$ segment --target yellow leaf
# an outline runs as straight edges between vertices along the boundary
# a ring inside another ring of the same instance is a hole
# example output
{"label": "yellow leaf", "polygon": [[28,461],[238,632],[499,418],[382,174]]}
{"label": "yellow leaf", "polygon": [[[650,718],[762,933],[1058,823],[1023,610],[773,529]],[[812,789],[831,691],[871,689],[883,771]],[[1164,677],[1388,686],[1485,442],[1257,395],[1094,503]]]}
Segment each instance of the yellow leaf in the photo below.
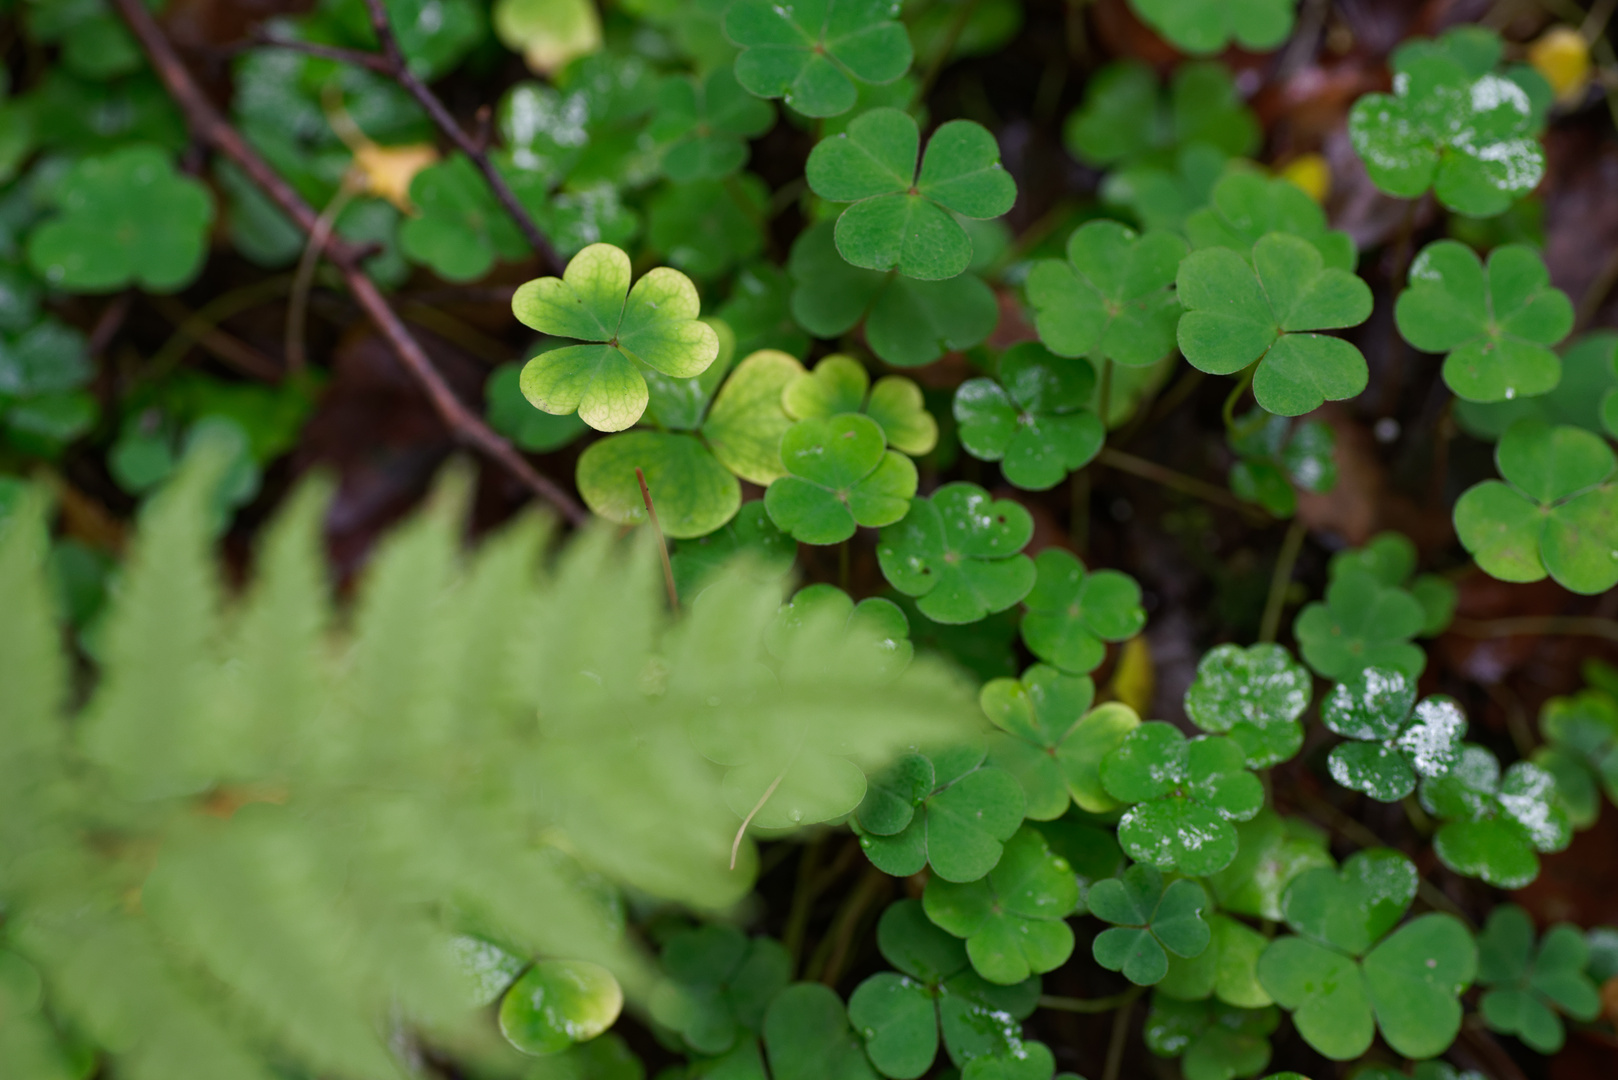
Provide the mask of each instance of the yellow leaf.
{"label": "yellow leaf", "polygon": [[1552,86],[1558,101],[1566,103],[1581,97],[1589,80],[1591,65],[1588,43],[1578,32],[1569,27],[1558,25],[1548,30],[1528,47],[1528,58],[1532,66],[1542,74]]}
{"label": "yellow leaf", "polygon": [[1281,177],[1291,181],[1318,203],[1323,203],[1330,193],[1331,179],[1329,167],[1324,157],[1317,153],[1307,153],[1292,159],[1280,172]]}
{"label": "yellow leaf", "polygon": [[364,178],[366,192],[385,199],[406,213],[412,209],[408,194],[412,180],[417,173],[439,160],[438,151],[429,143],[389,147],[367,142],[355,149],[354,164]]}
{"label": "yellow leaf", "polygon": [[1133,709],[1136,713],[1145,714],[1149,711],[1155,691],[1155,670],[1149,646],[1144,636],[1136,636],[1123,644],[1108,690],[1111,697]]}
{"label": "yellow leaf", "polygon": [[504,45],[523,54],[527,66],[536,74],[549,76],[575,58],[593,53],[601,47],[602,39],[600,17],[592,0],[499,0],[492,14],[495,31]]}

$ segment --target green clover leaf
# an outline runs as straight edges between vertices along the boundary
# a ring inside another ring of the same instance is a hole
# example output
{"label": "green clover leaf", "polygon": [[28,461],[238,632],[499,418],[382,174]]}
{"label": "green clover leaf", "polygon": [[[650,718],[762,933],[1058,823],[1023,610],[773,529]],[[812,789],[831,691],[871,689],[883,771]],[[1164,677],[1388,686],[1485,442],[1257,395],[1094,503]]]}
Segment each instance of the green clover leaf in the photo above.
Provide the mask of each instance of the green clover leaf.
{"label": "green clover leaf", "polygon": [[1477,950],[1467,929],[1447,914],[1422,915],[1390,934],[1414,898],[1418,880],[1415,868],[1403,854],[1385,849],[1370,849],[1351,856],[1338,873],[1326,868],[1307,871],[1293,880],[1283,899],[1284,918],[1296,935],[1274,939],[1259,959],[1258,972],[1262,987],[1283,1007],[1291,1011],[1294,1025],[1315,1050],[1336,1061],[1358,1057],[1369,1047],[1378,1026],[1388,1044],[1405,1057],[1429,1058],[1449,1047],[1459,1029],[1462,1011],[1458,998],[1474,978]]}
{"label": "green clover leaf", "polygon": [[1185,229],[1194,249],[1224,247],[1250,258],[1254,244],[1268,233],[1279,232],[1305,239],[1319,251],[1326,267],[1349,272],[1354,271],[1358,253],[1349,234],[1329,228],[1322,207],[1290,179],[1269,177],[1244,169],[1231,169],[1220,179],[1211,192],[1209,204],[1187,216]]}
{"label": "green clover leaf", "polygon": [[616,1021],[623,1005],[623,991],[608,969],[590,962],[575,960],[544,960],[535,964],[509,987],[501,1001],[498,1013],[500,1029],[510,1044],[523,1053],[538,1056],[555,1054],[601,1035]]}
{"label": "green clover leaf", "polygon": [[835,246],[835,223],[826,221],[807,228],[794,243],[788,267],[795,284],[790,303],[792,316],[806,331],[818,338],[837,339],[864,319],[864,337],[876,356],[894,366],[913,367],[931,363],[949,351],[969,348],[982,342],[996,326],[1000,314],[994,292],[976,275],[968,272],[944,281],[920,281],[892,271],[885,273],[857,268],[846,261]]}
{"label": "green clover leaf", "polygon": [[1251,819],[1263,806],[1263,790],[1258,778],[1245,770],[1245,753],[1232,738],[1203,735],[1189,741],[1175,726],[1159,721],[1149,721],[1130,731],[1120,745],[1103,759],[1099,775],[1106,790],[1115,799],[1132,805],[1119,822],[1119,841],[1132,858],[1158,868],[1199,876],[1215,873],[1230,864],[1238,852],[1237,832],[1230,822]]}
{"label": "green clover leaf", "polygon": [[24,309],[13,314],[28,316],[19,334],[0,334],[0,429],[14,448],[44,457],[55,457],[94,426],[100,413],[98,401],[84,388],[94,374],[84,334],[48,315],[38,319],[36,311],[25,311],[35,303],[31,296],[16,305]]}
{"label": "green clover leaf", "polygon": [[849,660],[867,670],[876,670],[883,679],[896,677],[909,665],[915,650],[909,639],[908,621],[900,607],[881,597],[868,597],[856,604],[844,591],[833,585],[821,583],[801,588],[781,609],[765,637],[766,650],[782,661],[790,660],[794,641],[806,628],[840,624],[849,630],[848,643],[851,650],[871,650],[866,656],[850,655]]}
{"label": "green clover leaf", "polygon": [[1097,935],[1091,946],[1095,960],[1106,969],[1121,972],[1136,985],[1153,985],[1162,980],[1169,970],[1169,953],[1186,958],[1198,957],[1208,948],[1212,933],[1203,915],[1210,906],[1206,891],[1197,882],[1182,878],[1165,885],[1161,873],[1150,865],[1138,864],[1131,866],[1119,876],[1098,881],[1091,886],[1086,900],[1090,913],[1113,926]]}
{"label": "green clover leaf", "polygon": [[1368,369],[1361,353],[1345,340],[1307,331],[1350,327],[1364,322],[1371,312],[1371,294],[1364,282],[1349,272],[1325,267],[1320,252],[1303,238],[1272,232],[1253,244],[1251,267],[1231,249],[1216,247],[1193,252],[1179,265],[1177,295],[1188,311],[1179,322],[1177,336],[1180,349],[1194,368],[1213,374],[1233,374],[1257,362],[1252,388],[1259,405],[1270,412],[1291,417],[1310,412],[1326,400],[1340,400],[1357,395],[1367,385]]}
{"label": "green clover leaf", "polygon": [[730,1051],[742,1038],[760,1033],[767,1005],[790,982],[792,961],[782,944],[770,938],[749,938],[733,926],[715,924],[676,932],[665,941],[661,956],[665,979],[655,987],[649,1005],[653,1020],[678,1033],[685,1046],[699,1055],[720,1055]]}
{"label": "green clover leaf", "polygon": [[1228,442],[1239,458],[1228,474],[1231,490],[1238,498],[1258,504],[1274,516],[1284,518],[1297,513],[1298,490],[1322,494],[1334,489],[1337,477],[1335,434],[1327,423],[1312,420],[1295,423],[1289,419],[1256,410],[1237,420],[1235,427],[1226,433]]}
{"label": "green clover leaf", "polygon": [[1146,161],[1110,172],[1102,181],[1101,196],[1104,203],[1128,212],[1147,229],[1182,231],[1190,214],[1207,205],[1214,188],[1230,166],[1231,160],[1223,151],[1198,141],[1177,149],[1171,161],[1161,164]]}
{"label": "green clover leaf", "polygon": [[1074,231],[1067,242],[1066,260],[1038,260],[1027,275],[1026,287],[1040,339],[1057,355],[1106,357],[1126,366],[1144,366],[1158,362],[1175,348],[1175,328],[1182,310],[1172,287],[1187,245],[1178,236],[1161,230],[1138,233],[1116,222],[1092,221]]}
{"label": "green clover leaf", "polygon": [[959,439],[968,453],[979,460],[1000,461],[1002,472],[1010,483],[1026,490],[1047,490],[1062,481],[1068,473],[1088,463],[1100,451],[1105,435],[1100,418],[1086,406],[1094,390],[1094,373],[1087,362],[1060,359],[1036,341],[1013,345],[999,358],[998,379],[973,378],[958,386],[952,405]]}
{"label": "green clover leaf", "polygon": [[1329,582],[1324,599],[1304,606],[1293,625],[1303,660],[1321,676],[1336,680],[1347,680],[1368,666],[1396,669],[1413,679],[1425,668],[1426,654],[1409,640],[1423,629],[1427,615],[1416,599],[1402,589],[1383,585],[1372,573],[1356,569],[1343,572]]}
{"label": "green clover leaf", "polygon": [[134,285],[155,293],[174,292],[195,278],[206,256],[208,230],[215,213],[207,188],[195,179],[177,173],[168,154],[155,146],[136,144],[77,161],[49,191],[49,203],[60,212],[36,227],[27,238],[27,259],[32,270],[53,287],[76,292],[107,293]]}
{"label": "green clover leaf", "polygon": [[1399,588],[1408,593],[1423,610],[1423,624],[1417,636],[1431,637],[1443,632],[1449,624],[1459,597],[1459,590],[1452,582],[1435,574],[1416,574],[1417,552],[1409,538],[1397,532],[1384,532],[1374,535],[1363,548],[1343,550],[1333,554],[1328,564],[1329,578],[1334,581],[1339,575],[1357,570],[1367,572],[1383,586]]}
{"label": "green clover leaf", "polygon": [[1024,1049],[1018,1023],[1035,1009],[1040,988],[1036,977],[1008,986],[992,985],[973,971],[963,942],[931,923],[918,900],[902,900],[886,908],[877,926],[877,947],[897,972],[881,972],[863,981],[849,998],[849,1019],[864,1041],[867,1054],[879,1072],[896,1080],[913,1080],[928,1071],[936,1058],[940,1035],[952,1063],[959,1067],[984,1057],[1019,1054]]}
{"label": "green clover leaf", "polygon": [[669,263],[699,278],[714,278],[737,264],[755,258],[763,249],[764,235],[761,227],[769,202],[768,189],[758,177],[748,172],[727,180],[698,180],[667,186],[655,196],[649,208],[647,238],[654,249],[664,254]]}
{"label": "green clover leaf", "polygon": [[1524,1043],[1543,1054],[1554,1054],[1562,1048],[1566,1035],[1558,1012],[1588,1023],[1601,1013],[1601,992],[1585,971],[1590,951],[1579,928],[1565,923],[1551,927],[1535,946],[1533,921],[1520,906],[1507,904],[1493,908],[1478,941],[1479,955],[1478,982],[1488,988],[1479,1001],[1479,1011],[1491,1030],[1520,1037]]}
{"label": "green clover leaf", "polygon": [[1027,797],[1026,817],[1038,821],[1051,821],[1064,815],[1071,800],[1087,812],[1103,813],[1119,806],[1099,784],[1100,761],[1140,722],[1134,711],[1116,701],[1091,709],[1095,686],[1089,678],[1070,675],[1038,663],[1026,670],[1020,680],[1000,677],[985,684],[980,692],[981,707],[1000,732],[990,738],[989,761],[1017,777]]}
{"label": "green clover leaf", "polygon": [[796,111],[808,117],[833,117],[854,107],[857,97],[855,82],[883,85],[899,79],[909,69],[913,56],[910,41],[902,24],[895,20],[900,6],[893,0],[799,0],[784,6],[764,0],[737,0],[724,14],[724,33],[729,40],[744,49],[735,62],[735,77],[750,93],[767,98],[779,97]]}
{"label": "green clover leaf", "polygon": [[1434,850],[1442,862],[1455,872],[1482,880],[1500,888],[1512,889],[1524,887],[1538,876],[1538,854],[1563,850],[1571,840],[1572,828],[1557,795],[1555,779],[1550,773],[1529,761],[1516,762],[1502,774],[1498,759],[1485,747],[1464,743],[1458,760],[1448,773],[1421,781],[1420,800],[1424,809],[1444,821],[1434,838]]}
{"label": "green clover leaf", "polygon": [[1146,623],[1139,585],[1129,576],[1113,569],[1088,572],[1075,554],[1059,548],[1047,548],[1035,558],[1036,582],[1024,600],[1028,613],[1021,626],[1023,642],[1037,657],[1070,673],[1085,674],[1099,666],[1105,656],[1105,642],[1120,642],[1138,634]]}
{"label": "green clover leaf", "polygon": [[513,219],[498,202],[488,184],[470,158],[458,153],[418,172],[410,184],[410,198],[417,212],[403,221],[398,234],[403,253],[414,262],[427,266],[449,282],[469,282],[483,277],[498,259],[513,260],[529,254],[529,245]]}
{"label": "green clover leaf", "polygon": [[781,457],[788,474],[774,481],[766,491],[765,506],[775,524],[805,544],[835,544],[852,537],[857,525],[876,527],[889,525],[905,517],[916,489],[917,475],[913,462],[904,455],[887,449],[882,427],[868,416],[852,413],[798,421],[782,436]]}
{"label": "green clover leaf", "polygon": [[511,439],[519,447],[530,452],[543,453],[558,449],[570,443],[586,430],[587,426],[574,415],[557,416],[534,409],[523,396],[520,386],[521,364],[513,362],[499,366],[491,374],[485,385],[488,419],[491,427]]}
{"label": "green clover leaf", "polygon": [[704,80],[691,76],[671,76],[662,83],[658,93],[658,110],[647,128],[649,136],[665,144],[662,160],[663,174],[676,184],[701,179],[719,179],[739,171],[749,158],[746,140],[765,134],[775,122],[774,107],[743,89],[728,66],[713,69]]}
{"label": "green clover leaf", "polygon": [[[851,1027],[842,1001],[834,990],[818,983],[796,983],[777,994],[765,1013],[763,1039],[769,1062],[769,1075],[776,1080],[876,1080],[858,1037]],[[764,1075],[761,1066],[740,1075]]]}
{"label": "green clover leaf", "polygon": [[1131,5],[1145,23],[1178,48],[1193,55],[1207,55],[1221,51],[1234,41],[1249,52],[1267,52],[1279,46],[1291,32],[1297,0],[1131,0]]}
{"label": "green clover leaf", "polygon": [[805,371],[794,357],[780,351],[767,349],[754,352],[739,363],[720,388],[702,423],[702,436],[720,462],[738,476],[752,483],[767,486],[786,472],[780,453],[781,440],[794,421],[782,407],[783,388]]}
{"label": "green clover leaf", "polygon": [[1532,760],[1553,775],[1572,826],[1582,829],[1593,825],[1598,816],[1601,792],[1618,806],[1618,701],[1601,689],[1587,689],[1577,695],[1549,699],[1541,709],[1538,724],[1547,744],[1535,751]]}
{"label": "green clover leaf", "polygon": [[560,415],[576,411],[589,426],[602,431],[620,431],[639,421],[648,401],[647,385],[637,366],[641,363],[676,379],[699,376],[719,354],[717,332],[697,319],[700,306],[695,288],[685,274],[666,268],[653,269],[630,288],[631,270],[627,254],[612,245],[595,244],[570,259],[562,278],[533,279],[519,288],[512,300],[513,313],[525,325],[546,334],[594,343],[558,349],[537,356],[524,367],[521,383],[526,398],[543,411]]}
{"label": "green clover leaf", "polygon": [[1143,1035],[1148,1049],[1160,1057],[1180,1057],[1184,1080],[1227,1080],[1257,1076],[1270,1061],[1271,1049],[1268,1037],[1279,1024],[1279,1012],[1273,1007],[1254,1009],[1236,1008],[1212,1002],[1181,1002],[1158,992],[1153,994]]}
{"label": "green clover leaf", "polygon": [[1288,885],[1300,874],[1311,869],[1334,866],[1324,834],[1301,819],[1285,818],[1267,807],[1250,820],[1236,824],[1239,846],[1236,858],[1224,869],[1207,879],[1221,908],[1231,912],[1276,921],[1282,918],[1282,899]]}
{"label": "green clover leaf", "polygon": [[1465,491],[1455,505],[1454,518],[1458,538],[1486,572],[1502,581],[1538,581],[1549,575],[1568,590],[1586,595],[1604,592],[1618,582],[1618,485],[1611,480],[1618,463],[1611,448],[1601,437],[1584,430],[1526,418],[1511,425],[1495,448],[1496,465],[1505,481],[1484,481]]}
{"label": "green clover leaf", "polygon": [[979,880],[957,883],[939,876],[930,879],[922,896],[926,917],[947,932],[966,941],[966,951],[976,972],[989,982],[1005,986],[1020,983],[1033,975],[1056,969],[1069,958],[1075,945],[1072,930],[1063,919],[1080,905],[1078,882],[1066,860],[1051,852],[1044,837],[1030,826],[1022,828],[1006,842],[1004,853],[995,867]]}
{"label": "green clover leaf", "polygon": [[873,385],[864,366],[849,356],[834,354],[820,360],[813,371],[799,376],[786,385],[782,395],[782,406],[793,419],[828,418],[839,414],[864,412],[881,427],[888,445],[915,458],[927,454],[938,444],[938,425],[926,408],[921,388],[912,380],[901,376],[883,376]]}
{"label": "green clover leaf", "polygon": [[1417,703],[1415,682],[1399,669],[1369,667],[1335,686],[1321,705],[1321,720],[1333,732],[1356,741],[1335,746],[1327,762],[1333,779],[1339,784],[1383,802],[1396,802],[1414,792],[1418,779],[1441,776],[1456,765],[1468,723],[1458,704],[1451,697],[1431,696]]}
{"label": "green clover leaf", "polygon": [[1226,1004],[1245,1009],[1259,1009],[1273,1003],[1257,980],[1257,961],[1270,939],[1243,923],[1226,915],[1215,914],[1207,916],[1211,937],[1209,946],[1194,958],[1170,956],[1167,973],[1157,985],[1158,992],[1170,998],[1185,1001],[1205,1001],[1213,997]]}
{"label": "green clover leaf", "polygon": [[1549,275],[1539,255],[1526,245],[1509,244],[1491,250],[1486,267],[1472,249],[1454,240],[1441,240],[1424,247],[1410,267],[1409,286],[1400,294],[1396,307],[1396,322],[1403,339],[1422,351],[1446,353],[1442,374],[1447,385],[1462,399],[1478,402],[1497,402],[1546,394],[1556,387],[1562,376],[1562,363],[1551,349],[1573,329],[1574,307],[1565,294],[1549,285]]}
{"label": "green clover leaf", "polygon": [[1450,55],[1412,55],[1396,72],[1393,94],[1370,93],[1356,100],[1349,117],[1349,135],[1376,186],[1388,194],[1411,199],[1432,188],[1439,201],[1452,210],[1478,218],[1503,213],[1514,199],[1534,189],[1544,173],[1544,153],[1533,136],[1537,125],[1533,101],[1523,88],[1511,79],[1491,73],[1472,74]]}
{"label": "green clover leaf", "polygon": [[679,596],[688,602],[737,557],[750,557],[757,569],[770,576],[781,576],[788,572],[796,555],[796,543],[771,522],[761,500],[752,500],[743,504],[732,520],[718,530],[694,539],[677,540],[671,553],[671,565]]}
{"label": "green clover leaf", "polygon": [[735,476],[723,467],[698,437],[689,433],[642,430],[618,433],[589,445],[578,460],[576,479],[581,496],[594,514],[627,526],[649,520],[636,469],[641,469],[664,535],[674,539],[688,539],[708,535],[731,520],[741,505],[741,487]]}
{"label": "green clover leaf", "polygon": [[985,747],[966,745],[929,757],[919,754],[906,755],[872,780],[865,796],[855,811],[854,822],[863,849],[874,866],[895,877],[908,877],[930,864],[939,879],[960,882],[976,881],[996,866],[1002,857],[1005,843],[1016,832],[1023,819],[1026,802],[1018,781],[1007,771],[985,764]]}
{"label": "green clover leaf", "polygon": [[877,551],[880,566],[887,581],[903,594],[917,598],[919,612],[936,622],[954,624],[974,622],[989,614],[1005,610],[1024,598],[1035,585],[1036,572],[1033,560],[1020,552],[1032,536],[1033,522],[1028,512],[1013,501],[993,499],[979,486],[958,481],[938,488],[930,498],[913,499],[903,520],[882,530]]}
{"label": "green clover leaf", "polygon": [[1196,678],[1185,694],[1186,714],[1204,733],[1230,735],[1243,749],[1249,769],[1266,768],[1292,758],[1302,746],[1303,730],[1297,719],[1307,707],[1312,693],[1309,673],[1285,648],[1272,644],[1258,644],[1245,649],[1227,643],[1207,652],[1198,663]]}
{"label": "green clover leaf", "polygon": [[1490,442],[1497,441],[1516,419],[1536,418],[1554,425],[1571,425],[1599,433],[1603,431],[1602,404],[1610,395],[1614,424],[1606,431],[1618,437],[1618,331],[1603,330],[1584,334],[1573,340],[1561,357],[1561,379],[1552,390],[1540,395],[1487,403],[1458,400],[1453,411],[1461,427],[1470,435]]}
{"label": "green clover leaf", "polygon": [[1143,158],[1155,158],[1176,147],[1196,142],[1219,150],[1225,156],[1244,156],[1257,149],[1260,133],[1257,120],[1244,105],[1227,68],[1215,62],[1199,61],[1178,65],[1165,94],[1152,68],[1138,60],[1113,61],[1088,80],[1083,104],[1068,117],[1064,127],[1064,142],[1077,159],[1095,167],[1122,166]]}
{"label": "green clover leaf", "polygon": [[951,213],[974,219],[996,218],[1011,208],[1016,196],[1016,184],[1001,165],[994,137],[977,123],[961,120],[946,122],[933,133],[917,168],[921,137],[915,120],[896,108],[871,109],[850,123],[846,133],[824,139],[813,149],[804,171],[812,191],[830,202],[854,204],[840,214],[835,229],[836,248],[851,265],[872,270],[897,270],[901,275],[926,280],[952,279],[966,270],[972,258],[972,240]]}

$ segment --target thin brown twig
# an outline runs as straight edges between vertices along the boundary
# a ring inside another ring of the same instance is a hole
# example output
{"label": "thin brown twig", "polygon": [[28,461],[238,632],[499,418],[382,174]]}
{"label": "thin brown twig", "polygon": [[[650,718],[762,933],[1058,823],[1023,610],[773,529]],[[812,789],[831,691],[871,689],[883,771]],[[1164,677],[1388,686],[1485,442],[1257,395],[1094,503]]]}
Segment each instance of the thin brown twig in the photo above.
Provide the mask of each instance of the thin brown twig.
{"label": "thin brown twig", "polygon": [[1475,620],[1457,617],[1451,622],[1449,630],[1462,636],[1485,639],[1518,636],[1580,636],[1597,637],[1618,642],[1618,622],[1607,618],[1572,616],[1523,616],[1484,620]]}
{"label": "thin brown twig", "polygon": [[372,24],[388,67],[387,73],[419,103],[442,133],[477,166],[499,202],[514,220],[532,248],[552,274],[561,274],[563,263],[528,211],[521,203],[478,139],[464,129],[434,92],[411,70],[394,34],[383,0],[366,0]]}
{"label": "thin brown twig", "polygon": [[160,314],[197,345],[230,367],[247,376],[268,382],[278,382],[284,374],[283,369],[270,357],[200,317],[183,303],[172,296],[153,295],[149,298],[152,305]]}
{"label": "thin brown twig", "polygon": [[672,613],[679,613],[679,598],[667,545],[643,471],[638,465],[634,471],[652,527],[657,536],[665,582]]}
{"label": "thin brown twig", "polygon": [[[533,468],[526,459],[459,400],[359,263],[363,251],[334,234],[325,243],[327,258],[340,270],[357,304],[365,312],[402,363],[422,387],[441,419],[455,436],[497,462],[574,525],[583,525],[589,514],[568,492]],[[319,215],[254,151],[205,96],[141,0],[111,0],[126,23],[130,27],[168,91],[184,113],[195,137],[232,160],[306,235],[315,231]]]}
{"label": "thin brown twig", "polygon": [[126,290],[111,299],[102,310],[93,327],[86,346],[89,356],[100,356],[111,344],[121,330],[131,309],[135,293],[131,290]]}
{"label": "thin brown twig", "polygon": [[1096,459],[1097,463],[1126,472],[1203,500],[1240,512],[1253,518],[1268,522],[1270,517],[1257,508],[1242,502],[1225,489],[1153,462],[1122,451],[1108,447],[1102,449]]}
{"label": "thin brown twig", "polygon": [[320,58],[361,67],[381,74],[390,75],[392,70],[387,58],[380,54],[326,45],[302,40],[280,37],[262,30],[258,30],[238,48],[265,47],[280,48]]}

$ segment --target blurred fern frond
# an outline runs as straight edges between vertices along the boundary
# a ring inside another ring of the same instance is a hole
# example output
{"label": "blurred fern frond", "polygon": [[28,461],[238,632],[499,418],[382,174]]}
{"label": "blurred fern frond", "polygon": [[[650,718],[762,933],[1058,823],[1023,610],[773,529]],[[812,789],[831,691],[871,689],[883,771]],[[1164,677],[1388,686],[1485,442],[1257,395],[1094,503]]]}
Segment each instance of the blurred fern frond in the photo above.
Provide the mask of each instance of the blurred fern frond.
{"label": "blurred fern frond", "polygon": [[853,662],[843,627],[808,628],[785,661],[768,661],[760,646],[782,594],[749,574],[726,574],[679,620],[664,609],[654,548],[598,530],[553,550],[547,521],[525,517],[467,555],[461,543],[466,477],[451,474],[424,513],[386,540],[347,611],[332,600],[319,540],[328,490],[316,481],[297,492],[267,535],[248,588],[229,596],[211,549],[211,494],[224,460],[203,449],[146,508],[101,641],[99,669],[76,683],[51,604],[43,498],[33,498],[0,527],[0,1076],[49,1080],[73,1076],[58,1043],[63,1032],[101,1049],[119,1080],[270,1080],[288,1066],[312,1075],[368,1079],[411,1075],[413,1045],[478,1043],[491,1029],[476,978],[459,960],[470,932],[523,956],[579,957],[609,966],[633,1000],[646,994],[654,967],[625,931],[617,886],[699,908],[725,908],[752,888],[752,844],[729,866],[742,815],[725,800],[725,754],[699,753],[694,729],[751,744],[802,745],[807,738],[869,772],[907,746],[960,737],[978,724],[970,695],[941,667],[919,660],[901,675]]}

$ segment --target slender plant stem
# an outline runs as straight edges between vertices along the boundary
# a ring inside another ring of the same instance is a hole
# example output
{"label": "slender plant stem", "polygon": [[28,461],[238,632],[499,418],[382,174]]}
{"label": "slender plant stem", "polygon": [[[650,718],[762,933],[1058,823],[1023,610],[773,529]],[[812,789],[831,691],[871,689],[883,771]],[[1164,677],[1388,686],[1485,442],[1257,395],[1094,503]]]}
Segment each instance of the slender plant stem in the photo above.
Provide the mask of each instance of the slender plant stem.
{"label": "slender plant stem", "polygon": [[180,324],[152,356],[148,368],[153,376],[170,371],[200,338],[224,320],[271,300],[287,292],[291,286],[293,275],[283,274],[258,281],[215,297]]}
{"label": "slender plant stem", "polygon": [[1038,1007],[1061,1011],[1078,1013],[1095,1014],[1109,1012],[1132,999],[1132,992],[1127,991],[1106,997],[1089,999],[1049,995],[1042,995],[1038,1000]]}
{"label": "slender plant stem", "polygon": [[288,303],[285,330],[285,360],[289,374],[300,374],[307,368],[306,335],[306,322],[308,298],[325,245],[330,238],[338,218],[358,192],[358,185],[351,176],[346,177],[310,232],[296,269]]}
{"label": "slender plant stem", "polygon": [[872,904],[881,900],[891,892],[892,879],[874,866],[868,866],[860,880],[849,893],[835,915],[809,966],[819,970],[817,981],[834,988],[840,980],[848,962],[857,931]]}
{"label": "slender plant stem", "polygon": [[1449,630],[1462,636],[1487,639],[1515,636],[1586,636],[1618,641],[1618,621],[1599,617],[1571,616],[1522,616],[1487,620],[1475,620],[1457,617],[1451,622]]}
{"label": "slender plant stem", "polygon": [[793,895],[782,936],[782,943],[792,958],[795,966],[801,953],[810,913],[821,887],[820,877],[817,872],[820,855],[825,843],[826,834],[822,832],[814,836],[802,849],[798,865]]}
{"label": "slender plant stem", "polygon": [[1205,501],[1231,509],[1262,521],[1270,521],[1270,517],[1257,508],[1241,502],[1226,489],[1131,454],[1105,446],[1095,460],[1100,464],[1120,470]]}
{"label": "slender plant stem", "polygon": [[388,74],[418,102],[443,134],[472,161],[483,175],[497,199],[514,220],[532,248],[552,274],[561,274],[563,264],[556,252],[488,155],[486,147],[465,130],[426,83],[411,70],[393,32],[384,0],[366,0],[371,22],[389,68]]}
{"label": "slender plant stem", "polygon": [[1288,529],[1277,557],[1261,622],[1259,638],[1260,643],[1273,643],[1278,633],[1281,619],[1285,606],[1286,596],[1307,530],[1301,518],[1295,516]]}
{"label": "slender plant stem", "polygon": [[[354,298],[425,393],[451,433],[501,465],[538,496],[550,503],[570,524],[583,525],[590,517],[582,505],[559,485],[538,473],[512,445],[493,431],[456,396],[360,264],[360,249],[333,233],[324,245],[328,259],[340,270]],[[185,115],[194,136],[234,162],[306,235],[314,232],[319,215],[247,143],[223,117],[199,87],[141,0],[110,0],[133,33],[170,94]]]}
{"label": "slender plant stem", "polygon": [[280,48],[364,68],[380,74],[391,75],[392,69],[386,57],[376,53],[331,46],[312,42],[280,37],[264,32],[257,32],[244,45],[232,48],[265,47]]}
{"label": "slender plant stem", "polygon": [[1257,361],[1241,372],[1239,379],[1227,397],[1222,408],[1222,417],[1227,431],[1234,431],[1236,427],[1235,416],[1235,409],[1242,396],[1252,384],[1256,372]]}
{"label": "slender plant stem", "polygon": [[232,335],[214,326],[197,324],[197,315],[173,295],[149,296],[151,305],[180,331],[189,325],[196,329],[193,340],[203,349],[230,367],[249,377],[272,383],[278,381],[283,373],[281,367],[271,358]]}
{"label": "slender plant stem", "polygon": [[1143,991],[1142,987],[1136,986],[1125,992],[1124,997],[1114,1017],[1113,1026],[1109,1041],[1102,1080],[1118,1080],[1132,1015],[1134,1004]]}
{"label": "slender plant stem", "polygon": [[641,468],[637,466],[634,471],[652,527],[657,536],[665,582],[672,613],[679,614],[679,597],[666,540],[660,524],[649,488]]}

